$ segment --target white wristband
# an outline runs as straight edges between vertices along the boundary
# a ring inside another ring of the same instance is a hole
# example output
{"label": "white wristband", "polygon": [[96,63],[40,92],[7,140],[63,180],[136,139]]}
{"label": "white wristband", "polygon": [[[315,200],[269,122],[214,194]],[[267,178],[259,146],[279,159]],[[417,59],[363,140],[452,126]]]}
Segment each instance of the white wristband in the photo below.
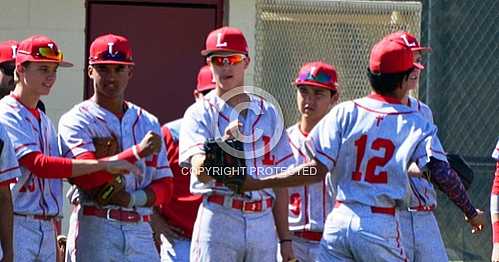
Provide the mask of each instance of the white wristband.
{"label": "white wristband", "polygon": [[131,203],[133,198],[134,206],[145,206],[147,203],[147,195],[145,191],[141,190],[137,190],[131,194]]}

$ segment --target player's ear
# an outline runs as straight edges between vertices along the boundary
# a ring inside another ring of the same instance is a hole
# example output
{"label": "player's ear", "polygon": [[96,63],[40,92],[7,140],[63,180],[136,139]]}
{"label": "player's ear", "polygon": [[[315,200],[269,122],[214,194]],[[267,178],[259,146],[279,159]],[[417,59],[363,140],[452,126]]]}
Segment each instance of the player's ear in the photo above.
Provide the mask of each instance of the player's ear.
{"label": "player's ear", "polygon": [[133,77],[134,73],[134,66],[132,65],[128,65],[129,71],[128,69],[128,73],[129,79]]}
{"label": "player's ear", "polygon": [[89,78],[92,78],[92,74],[94,69],[90,64],[87,69],[87,73]]}
{"label": "player's ear", "polygon": [[245,64],[244,69],[247,69],[250,63],[250,57],[248,56],[246,56],[245,60],[244,58],[244,62]]}

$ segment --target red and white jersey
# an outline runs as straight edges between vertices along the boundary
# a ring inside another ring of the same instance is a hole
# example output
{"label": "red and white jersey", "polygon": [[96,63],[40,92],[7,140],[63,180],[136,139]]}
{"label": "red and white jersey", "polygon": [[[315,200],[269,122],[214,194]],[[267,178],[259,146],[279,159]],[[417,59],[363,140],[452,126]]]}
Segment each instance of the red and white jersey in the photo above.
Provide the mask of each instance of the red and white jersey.
{"label": "red and white jersey", "polygon": [[[8,134],[14,148],[17,160],[30,153],[37,152],[50,156],[59,156],[57,144],[57,135],[51,121],[41,110],[37,109],[40,115],[40,121],[21,103],[14,96],[10,95],[4,97],[0,102],[0,121],[4,126]],[[53,216],[62,214],[63,195],[62,190],[62,179],[54,179],[40,178],[34,175],[26,168],[21,166],[20,169],[22,176],[18,178],[17,183],[11,185],[14,211],[15,213],[31,215],[48,215]]]}
{"label": "red and white jersey", "polygon": [[[61,153],[64,157],[73,158],[85,152],[96,152],[92,139],[96,137],[109,137],[113,135],[117,138],[119,145],[122,150],[129,148],[141,142],[142,139],[149,130],[161,135],[160,125],[156,117],[138,106],[130,102],[126,102],[127,109],[121,120],[113,113],[100,106],[91,100],[86,100],[76,105],[62,116],[59,122],[59,145]],[[164,143],[159,153],[142,159],[135,163],[142,170],[142,176],[130,175],[124,176],[126,181],[125,190],[128,192],[132,192],[145,189],[152,181],[165,177],[172,177],[165,150]],[[81,203],[89,205],[95,204],[82,193],[78,188],[74,185],[71,191],[67,193],[72,203],[78,196]],[[148,214],[151,212],[150,208],[137,208],[137,211],[142,214]]]}
{"label": "red and white jersey", "polygon": [[446,162],[445,154],[439,141],[436,137],[437,128],[422,117],[420,113],[400,103],[388,102],[392,99],[373,94],[367,97],[346,102],[334,107],[331,112],[322,119],[312,131],[308,139],[315,158],[327,167],[330,171],[334,170],[337,194],[335,199],[345,202],[356,202],[371,206],[388,207],[398,206],[407,200],[409,183],[407,173],[408,163],[415,162],[420,168],[424,168],[429,161],[431,156]]}
{"label": "red and white jersey", "polygon": [[0,126],[0,139],[3,143],[3,147],[1,148],[0,157],[0,182],[4,182],[21,176],[21,174],[19,166],[15,152],[10,139],[7,132],[1,123]]}
{"label": "red and white jersey", "polygon": [[[282,172],[293,162],[291,149],[288,141],[288,137],[283,127],[279,128],[282,122],[275,107],[261,97],[249,94],[250,100],[248,107],[255,110],[248,110],[245,118],[238,116],[242,127],[241,134],[253,138],[251,143],[244,143],[244,156],[246,160],[246,166],[247,174],[257,179]],[[190,166],[191,157],[197,154],[204,154],[204,143],[209,139],[223,136],[225,130],[229,123],[236,119],[229,118],[235,113],[234,108],[226,103],[212,91],[206,95],[203,101],[197,102],[189,107],[185,113],[182,124],[180,135],[180,145],[179,162],[183,166]],[[195,175],[191,175],[190,191],[195,194],[209,194],[216,193],[222,195],[233,195],[233,192],[222,184],[217,183],[213,180],[206,184],[199,181]],[[260,200],[269,197],[276,198],[271,188],[263,190],[248,192],[244,195],[245,200]],[[276,129],[279,134],[274,134]]]}
{"label": "red and white jersey", "polygon": [[[334,196],[334,192],[329,190],[333,188],[328,186],[326,179],[321,182],[313,184],[288,188],[289,196],[289,213],[288,217],[290,230],[293,231],[304,230],[316,232],[322,232],[326,218],[333,206]],[[306,135],[301,132],[298,123],[286,129],[287,131],[295,162],[292,166],[297,166],[311,160],[305,147]],[[328,173],[327,178],[331,177]]]}
{"label": "red and white jersey", "polygon": [[[411,189],[411,195],[409,207],[415,209],[413,208],[432,207],[436,207],[437,203],[437,195],[435,190],[432,184],[428,179],[421,177],[413,177],[409,177]],[[415,98],[409,96],[409,107],[419,112],[422,116],[426,120],[433,124],[433,115],[431,109],[427,105]]]}
{"label": "red and white jersey", "polygon": [[499,139],[497,143],[497,144],[492,154],[492,156],[495,160],[499,161]]}

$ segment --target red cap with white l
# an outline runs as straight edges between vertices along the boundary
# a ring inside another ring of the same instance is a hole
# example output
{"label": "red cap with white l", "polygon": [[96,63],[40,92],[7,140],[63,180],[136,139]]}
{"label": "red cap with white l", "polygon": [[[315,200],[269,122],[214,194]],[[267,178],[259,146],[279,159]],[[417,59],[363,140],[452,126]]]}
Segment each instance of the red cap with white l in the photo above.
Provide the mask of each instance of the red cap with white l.
{"label": "red cap with white l", "polygon": [[333,91],[337,91],[338,87],[337,80],[337,74],[336,70],[333,66],[320,61],[317,61],[304,64],[300,70],[297,78],[294,82],[295,85],[308,85],[328,89]]}
{"label": "red cap with white l", "polygon": [[387,38],[389,38],[400,43],[405,45],[413,51],[431,51],[431,47],[424,47],[420,45],[416,37],[413,35],[407,32],[402,31],[398,31],[387,36]]}
{"label": "red cap with white l", "polygon": [[10,62],[15,62],[16,52],[17,52],[18,42],[14,40],[8,40],[1,43],[0,44],[0,65],[1,63]]}
{"label": "red cap with white l", "polygon": [[200,70],[197,77],[197,85],[196,90],[200,92],[215,89],[216,84],[215,83],[210,66],[206,65],[200,69]]}
{"label": "red cap with white l", "polygon": [[207,56],[215,52],[228,52],[241,53],[247,55],[248,53],[248,46],[245,38],[243,34],[239,29],[231,27],[222,27],[211,32],[208,36],[206,40],[206,46],[205,50],[202,50],[201,53],[203,56]]}
{"label": "red cap with white l", "polygon": [[394,40],[389,37],[382,38],[382,40],[375,44],[371,51],[370,58],[369,67],[370,71],[374,74],[390,74],[406,72],[410,69],[415,67],[420,69],[424,69],[424,66],[418,63],[414,63],[413,60],[414,58],[412,50],[404,44],[399,41]]}
{"label": "red cap with white l", "polygon": [[97,37],[92,43],[90,47],[89,65],[100,64],[117,64],[134,65],[131,48],[128,40],[126,37],[112,34],[108,34]]}
{"label": "red cap with white l", "polygon": [[71,63],[63,60],[63,54],[58,47],[55,41],[43,35],[35,35],[26,39],[19,43],[17,50],[16,57],[16,67],[27,61],[34,62],[53,62],[58,63],[62,67],[71,67],[74,65]]}

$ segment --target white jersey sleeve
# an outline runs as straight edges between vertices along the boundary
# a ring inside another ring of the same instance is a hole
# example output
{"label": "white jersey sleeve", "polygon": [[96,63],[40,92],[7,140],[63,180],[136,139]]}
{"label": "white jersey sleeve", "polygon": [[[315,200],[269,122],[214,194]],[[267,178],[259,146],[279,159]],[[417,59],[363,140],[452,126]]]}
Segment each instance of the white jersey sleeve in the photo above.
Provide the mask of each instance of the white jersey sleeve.
{"label": "white jersey sleeve", "polygon": [[334,169],[341,145],[342,136],[341,127],[341,123],[342,119],[338,116],[342,115],[343,107],[335,106],[313,129],[309,135],[307,144],[310,148],[309,149],[317,160],[327,167],[330,172]]}
{"label": "white jersey sleeve", "polygon": [[197,154],[205,154],[204,145],[208,138],[215,137],[210,130],[212,129],[205,124],[210,122],[209,120],[210,116],[203,106],[203,102],[197,102],[190,106],[186,111],[183,118],[179,139],[179,164],[182,166],[186,166],[190,167],[191,165],[190,161],[193,156]]}
{"label": "white jersey sleeve", "polygon": [[0,123],[0,139],[2,142],[2,147],[0,153],[0,182],[8,181],[9,180],[21,176],[19,165],[12,145],[9,137],[3,126]]}
{"label": "white jersey sleeve", "polygon": [[494,150],[492,154],[492,156],[494,159],[499,161],[499,139]]}

